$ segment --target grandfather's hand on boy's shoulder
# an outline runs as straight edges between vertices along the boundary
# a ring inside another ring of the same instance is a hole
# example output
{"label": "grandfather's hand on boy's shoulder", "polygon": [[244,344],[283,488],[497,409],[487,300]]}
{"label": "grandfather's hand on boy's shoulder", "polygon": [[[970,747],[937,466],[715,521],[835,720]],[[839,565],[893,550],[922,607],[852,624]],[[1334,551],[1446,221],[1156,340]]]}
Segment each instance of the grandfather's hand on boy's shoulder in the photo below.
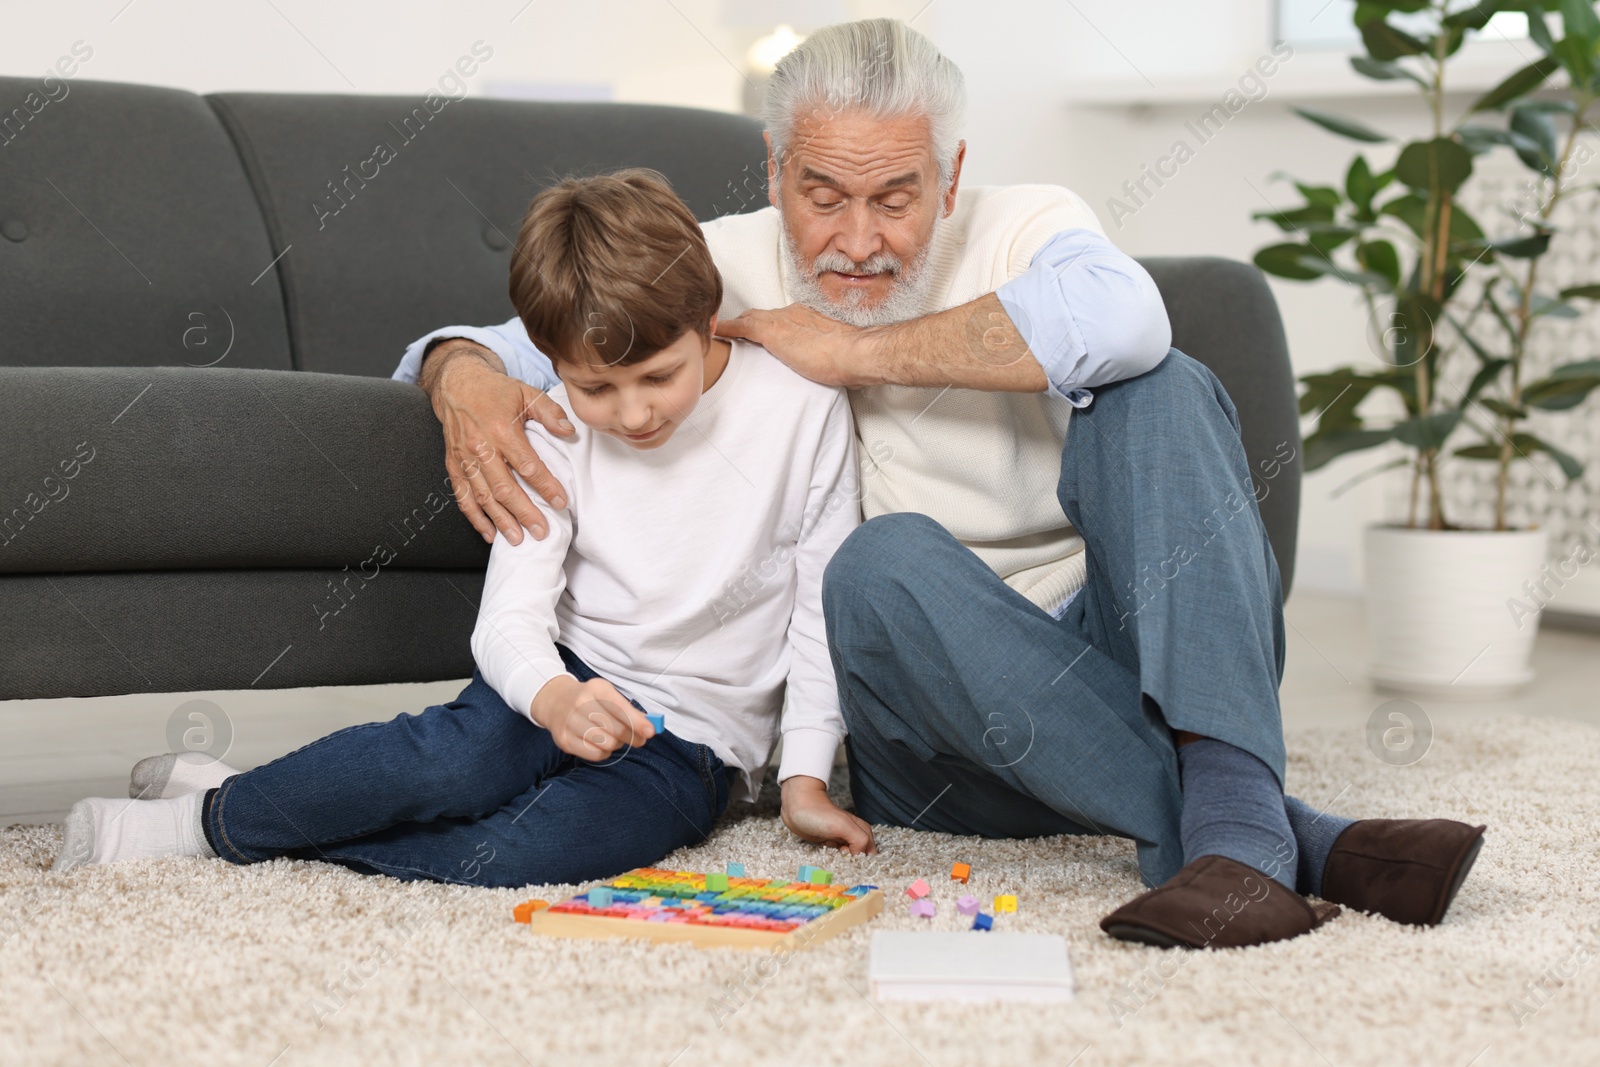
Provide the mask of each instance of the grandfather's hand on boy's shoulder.
{"label": "grandfather's hand on boy's shoulder", "polygon": [[511,544],[520,544],[524,526],[539,540],[548,532],[544,516],[513,476],[513,469],[553,508],[566,507],[565,491],[527,441],[524,423],[534,419],[556,436],[570,435],[574,429],[561,406],[539,389],[504,374],[504,366],[492,351],[465,339],[451,339],[427,355],[419,383],[427,393],[444,432],[447,468],[459,509],[488,543],[493,541],[497,528]]}
{"label": "grandfather's hand on boy's shoulder", "polygon": [[734,317],[718,321],[716,332],[719,336],[742,338],[761,345],[802,376],[824,385],[851,387],[872,384],[860,373],[864,370],[859,342],[864,330],[831,318],[802,304],[796,303],[778,309],[749,309]]}
{"label": "grandfather's hand on boy's shoulder", "polygon": [[833,847],[850,854],[875,854],[877,850],[871,824],[836,806],[828,796],[826,782],[804,775],[794,775],[781,782],[782,818],[786,826],[799,837],[811,843]]}
{"label": "grandfather's hand on boy's shoulder", "polygon": [[654,728],[646,717],[608,681],[598,677],[582,683],[570,675],[559,675],[543,685],[533,700],[530,716],[534,722],[548,730],[558,747],[569,754],[588,761],[603,761],[619,749],[642,744],[655,736]]}

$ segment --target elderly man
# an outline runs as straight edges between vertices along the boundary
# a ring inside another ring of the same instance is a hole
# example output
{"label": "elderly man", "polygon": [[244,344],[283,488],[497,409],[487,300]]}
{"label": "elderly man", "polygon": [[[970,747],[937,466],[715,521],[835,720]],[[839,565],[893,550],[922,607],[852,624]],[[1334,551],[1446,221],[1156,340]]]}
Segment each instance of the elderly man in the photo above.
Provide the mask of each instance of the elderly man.
{"label": "elderly man", "polygon": [[[721,332],[759,342],[807,378],[849,387],[861,450],[860,502],[866,520],[832,559],[823,587],[828,633],[847,724],[851,790],[858,814],[871,823],[998,837],[1104,833],[1133,839],[1149,891],[1102,921],[1112,936],[1170,946],[1243,946],[1306,933],[1338,908],[1308,905],[1302,893],[1413,923],[1438,923],[1477,855],[1483,829],[1449,821],[1344,820],[1283,795],[1284,748],[1277,695],[1284,655],[1280,576],[1257,509],[1233,403],[1208,369],[1170,347],[1170,326],[1153,280],[1108,241],[1082,199],[1057,186],[960,187],[965,89],[960,72],[925,38],[892,19],[834,25],[813,35],[779,64],[767,93],[769,208],[703,224],[726,288]],[[415,342],[395,375],[425,388],[443,425],[459,505],[485,538],[543,536],[545,523],[510,469],[559,509],[563,492],[525,442],[520,423],[530,417],[561,433],[564,413],[537,389],[556,380],[515,319],[495,328],[447,327]],[[834,842],[854,852],[873,847],[864,833]],[[784,788],[825,788],[801,775]]]}

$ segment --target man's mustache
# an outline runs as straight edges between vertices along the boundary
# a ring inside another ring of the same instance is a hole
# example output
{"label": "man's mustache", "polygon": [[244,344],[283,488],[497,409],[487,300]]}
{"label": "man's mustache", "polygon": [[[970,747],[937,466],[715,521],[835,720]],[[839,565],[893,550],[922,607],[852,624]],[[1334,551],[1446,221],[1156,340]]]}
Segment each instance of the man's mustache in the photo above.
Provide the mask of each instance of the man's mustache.
{"label": "man's mustache", "polygon": [[889,273],[897,280],[903,272],[904,264],[900,257],[887,253],[879,253],[872,256],[867,260],[857,263],[841,252],[825,252],[818,255],[812,265],[813,275],[818,276],[829,271],[842,273],[865,274]]}

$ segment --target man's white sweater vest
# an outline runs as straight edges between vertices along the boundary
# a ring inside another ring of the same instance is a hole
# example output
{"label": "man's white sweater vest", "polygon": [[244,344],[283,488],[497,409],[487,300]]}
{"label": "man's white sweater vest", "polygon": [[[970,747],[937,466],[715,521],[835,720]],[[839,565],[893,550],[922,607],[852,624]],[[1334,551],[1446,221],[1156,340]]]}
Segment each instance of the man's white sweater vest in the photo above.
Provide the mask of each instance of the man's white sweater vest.
{"label": "man's white sweater vest", "polygon": [[[850,390],[861,459],[863,519],[894,512],[919,512],[937,521],[1012,587],[1048,613],[1078,590],[1085,580],[1084,543],[1063,515],[1056,493],[1071,404],[1052,389],[1039,393],[989,392],[889,385]],[[1067,189],[1047,184],[958,188],[955,211],[939,227],[925,269],[934,274],[927,304],[918,314],[930,314],[973,301],[1027,270],[1034,256],[1056,233],[1077,227],[1104,233],[1088,204]],[[753,213],[724,217],[702,225],[710,250],[722,273],[725,293],[720,313],[725,319],[750,308],[775,309],[795,302],[782,285],[779,211],[770,207]]]}

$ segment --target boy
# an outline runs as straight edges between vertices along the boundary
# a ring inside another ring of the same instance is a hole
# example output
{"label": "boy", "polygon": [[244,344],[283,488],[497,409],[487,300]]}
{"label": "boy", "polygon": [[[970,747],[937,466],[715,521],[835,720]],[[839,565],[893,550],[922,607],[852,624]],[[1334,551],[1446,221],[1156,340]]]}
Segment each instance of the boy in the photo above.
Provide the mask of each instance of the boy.
{"label": "boy", "polygon": [[529,422],[529,438],[570,494],[543,539],[493,545],[472,646],[479,672],[454,703],[343,730],[247,773],[170,754],[140,761],[129,788],[136,800],[88,799],[72,808],[56,869],[158,855],[215,855],[240,864],[282,856],[330,860],[367,873],[494,886],[582,882],[657,863],[674,849],[704,840],[733,795],[753,800],[781,721],[783,821],[802,838],[855,852],[875,851],[870,826],[829,802],[824,788],[844,729],[824,633],[820,587],[826,561],[857,522],[854,438],[845,394],[800,378],[756,345],[713,338],[723,287],[693,215],[654,171],[633,170],[552,186],[534,199],[517,240],[511,275],[511,299],[536,346],[553,359],[550,394],[579,420],[575,435],[560,439]]}

